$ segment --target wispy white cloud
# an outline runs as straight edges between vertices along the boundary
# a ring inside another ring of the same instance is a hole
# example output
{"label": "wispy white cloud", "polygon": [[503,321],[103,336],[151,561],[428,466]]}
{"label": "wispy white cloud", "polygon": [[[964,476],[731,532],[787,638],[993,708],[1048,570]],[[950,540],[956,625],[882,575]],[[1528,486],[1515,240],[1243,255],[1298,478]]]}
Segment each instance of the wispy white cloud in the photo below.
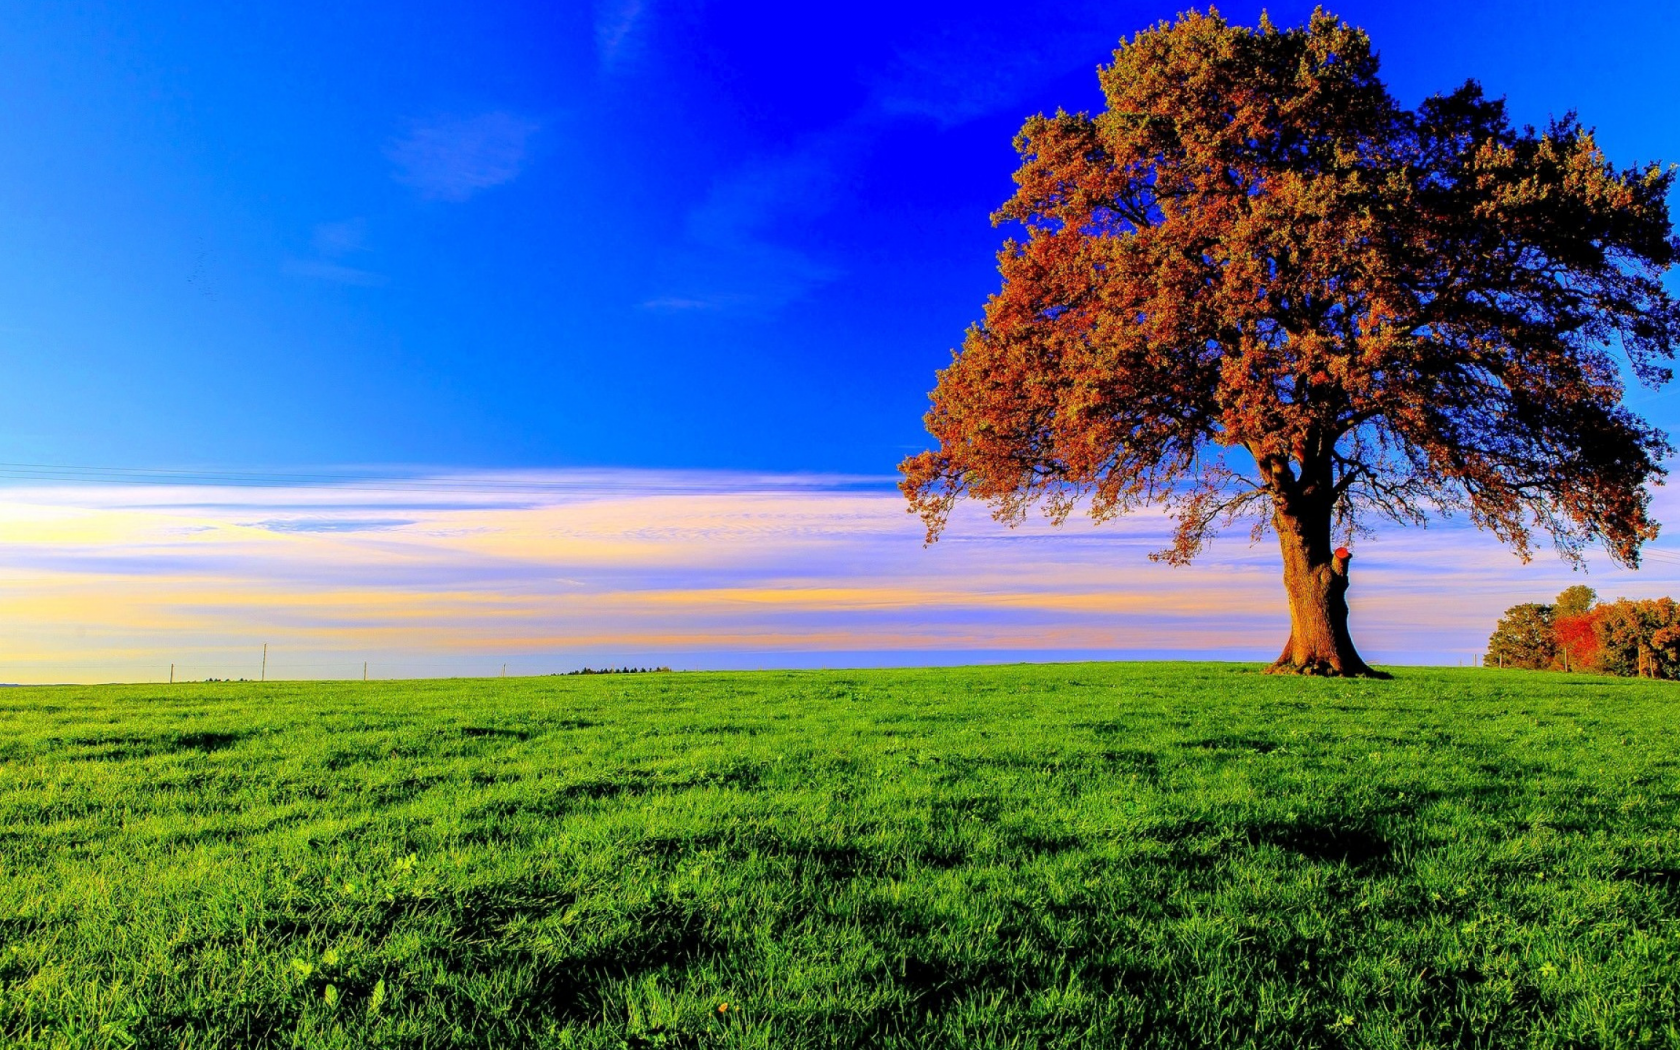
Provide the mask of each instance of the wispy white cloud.
{"label": "wispy white cloud", "polygon": [[331,261],[318,259],[314,260],[287,260],[282,267],[283,271],[292,275],[352,286],[367,287],[377,287],[387,283],[387,278],[381,274]]}
{"label": "wispy white cloud", "polygon": [[870,77],[875,105],[886,115],[928,118],[948,127],[993,113],[1019,108],[1023,100],[1059,77],[1106,61],[1119,41],[1111,6],[1076,0],[1053,8],[1021,7],[1016,17],[1020,24],[949,22],[896,51],[894,61]]}
{"label": "wispy white cloud", "polygon": [[817,254],[787,245],[785,231],[826,213],[867,132],[856,120],[810,137],[786,151],[747,160],[716,181],[705,198],[686,217],[683,242],[667,255],[658,272],[661,290],[640,304],[650,310],[772,313],[805,297],[817,288],[843,276],[843,270]]}
{"label": "wispy white cloud", "polygon": [[422,198],[452,202],[463,202],[479,192],[511,181],[519,175],[526,159],[529,141],[541,126],[534,120],[500,111],[462,118],[450,117],[415,124],[386,150],[394,166],[397,181],[413,188]]}
{"label": "wispy white cloud", "polygon": [[367,250],[367,238],[366,221],[360,217],[342,221],[321,223],[312,228],[312,243],[317,253],[325,257],[335,258]]}
{"label": "wispy white cloud", "polygon": [[656,272],[657,287],[640,305],[647,310],[700,313],[772,313],[806,297],[824,285],[845,277],[841,265],[818,249],[795,247],[799,228],[824,215],[848,190],[846,180],[886,128],[907,118],[928,119],[948,126],[1014,106],[1058,76],[1106,57],[1116,41],[1104,27],[1113,20],[1083,0],[1072,7],[1047,17],[1035,9],[1021,16],[1023,24],[1009,32],[991,23],[982,29],[946,26],[897,53],[893,62],[870,77],[871,98],[845,119],[784,149],[744,160],[715,181],[706,197],[687,215],[683,241],[668,254]]}
{"label": "wispy white cloud", "polygon": [[[897,48],[890,61],[862,72],[869,94],[856,110],[829,128],[786,147],[744,160],[717,179],[704,199],[688,213],[683,236],[655,267],[652,285],[639,304],[645,310],[696,315],[773,313],[846,276],[836,253],[826,253],[800,230],[849,192],[846,180],[885,131],[910,119],[950,126],[1004,110],[1024,117],[1026,100],[1066,73],[1093,68],[1109,58],[1125,23],[1115,21],[1112,6],[1092,0],[1073,0],[1050,8],[1028,5],[1015,15],[969,25],[907,11],[905,20],[927,29],[896,34],[914,42]],[[613,64],[646,16],[648,0],[600,0],[595,9],[596,45],[603,67]],[[1094,97],[1095,76],[1085,81]]]}
{"label": "wispy white cloud", "polygon": [[676,295],[658,296],[644,301],[639,305],[644,309],[663,312],[713,312],[722,311],[745,304],[746,300],[738,294],[708,295],[701,294],[684,296]]}
{"label": "wispy white cloud", "polygon": [[610,71],[628,57],[637,28],[648,6],[647,0],[598,0],[595,9],[595,31],[597,58],[602,69]]}
{"label": "wispy white cloud", "polygon": [[[825,252],[806,231],[849,192],[848,179],[886,130],[909,119],[949,126],[1003,110],[1021,109],[1024,99],[1056,78],[1107,59],[1117,39],[1112,9],[1093,0],[1074,0],[1051,11],[1027,6],[1010,24],[961,25],[911,13],[909,20],[923,18],[930,31],[899,33],[916,43],[897,49],[890,63],[863,73],[870,94],[855,111],[833,125],[788,146],[745,159],[721,175],[687,217],[682,238],[655,267],[653,284],[639,304],[645,310],[699,315],[717,313],[769,315],[846,276],[837,252]],[[604,66],[620,54],[645,14],[645,0],[605,0],[596,7],[596,43]]]}
{"label": "wispy white cloud", "polygon": [[372,287],[387,284],[385,275],[346,263],[345,257],[368,251],[365,219],[354,218],[348,220],[316,224],[311,233],[311,243],[318,258],[312,259],[288,259],[282,265],[283,272],[296,276],[351,286]]}
{"label": "wispy white cloud", "polygon": [[395,518],[363,519],[355,518],[329,517],[325,518],[286,518],[255,522],[256,527],[276,532],[317,533],[366,532],[393,529],[415,524],[413,519]]}
{"label": "wispy white cloud", "polygon": [[[1148,562],[1169,534],[1159,515],[1138,515],[1098,527],[1077,520],[1058,530],[1036,520],[1012,531],[965,507],[945,539],[931,548],[884,479],[665,472],[490,472],[270,488],[144,485],[7,487],[0,516],[0,681],[157,678],[174,662],[183,677],[238,676],[264,641],[271,643],[270,671],[292,677],[345,675],[371,659],[377,674],[484,673],[506,661],[525,672],[621,661],[699,666],[990,657],[1003,653],[1199,654],[1260,660],[1274,655],[1288,629],[1275,547],[1228,537],[1188,570]],[[1546,599],[1572,582],[1587,582],[1607,597],[1680,593],[1680,554],[1663,549],[1637,574],[1596,562],[1585,578],[1552,559],[1523,566],[1487,537],[1464,526],[1395,531],[1356,547],[1352,601],[1355,638],[1374,661],[1450,663],[1479,649],[1501,610],[1519,601]],[[1658,517],[1680,510],[1663,492]]]}

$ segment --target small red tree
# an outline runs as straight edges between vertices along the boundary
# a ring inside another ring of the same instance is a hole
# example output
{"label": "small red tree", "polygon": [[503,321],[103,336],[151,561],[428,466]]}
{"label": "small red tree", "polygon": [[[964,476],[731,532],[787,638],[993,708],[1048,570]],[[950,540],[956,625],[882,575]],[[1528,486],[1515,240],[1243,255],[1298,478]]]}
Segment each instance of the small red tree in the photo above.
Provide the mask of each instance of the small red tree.
{"label": "small red tree", "polygon": [[1576,614],[1555,616],[1553,628],[1559,654],[1558,665],[1561,669],[1580,671],[1601,671],[1601,644],[1598,636],[1601,614],[1593,610]]}
{"label": "small red tree", "polygon": [[1655,533],[1645,485],[1659,478],[1668,440],[1622,406],[1618,349],[1643,381],[1659,384],[1680,335],[1680,308],[1660,283],[1677,254],[1665,200],[1673,175],[1655,165],[1617,172],[1572,116],[1540,132],[1512,128],[1502,102],[1486,99],[1473,82],[1407,111],[1385,89],[1367,35],[1320,11],[1302,28],[1233,28],[1216,15],[1188,14],[1125,40],[1101,74],[1105,111],[1030,117],[1018,138],[1017,192],[993,218],[1023,224],[1026,241],[1007,240],[999,256],[1003,284],[934,389],[927,425],[939,446],[901,463],[903,490],[935,539],[959,496],[988,500],[999,519],[1014,524],[1036,500],[1060,523],[1085,496],[1098,521],[1149,504],[1165,505],[1178,524],[1166,561],[1187,563],[1222,524],[1247,515],[1279,537],[1292,629],[1276,668],[1342,674],[1368,673],[1347,631],[1348,558],[1335,545],[1377,517],[1409,524],[1458,509],[1528,557],[1534,528],[1549,532],[1565,557],[1601,540],[1626,565]]}
{"label": "small red tree", "polygon": [[1593,589],[1584,585],[1574,585],[1561,592],[1553,606],[1553,630],[1559,657],[1559,667],[1568,670],[1599,670],[1601,652],[1597,626],[1600,615],[1597,611],[1597,595]]}

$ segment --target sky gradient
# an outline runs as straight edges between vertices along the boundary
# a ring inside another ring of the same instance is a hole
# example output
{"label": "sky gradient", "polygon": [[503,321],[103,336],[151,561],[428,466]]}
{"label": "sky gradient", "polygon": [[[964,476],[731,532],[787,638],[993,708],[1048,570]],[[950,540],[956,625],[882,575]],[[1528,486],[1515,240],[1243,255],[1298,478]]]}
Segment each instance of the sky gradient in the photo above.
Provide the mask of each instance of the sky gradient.
{"label": "sky gradient", "polygon": [[[165,680],[172,662],[180,679],[258,677],[265,642],[271,678],[328,678],[391,677],[544,673],[622,664],[699,668],[880,665],[1048,659],[1174,657],[1262,660],[1275,656],[1289,630],[1274,541],[1228,535],[1191,568],[1172,568],[1147,559],[1169,542],[1166,520],[1145,512],[1097,528],[1081,520],[1057,530],[1038,520],[1006,530],[971,506],[930,549],[896,493],[869,478],[732,473],[574,470],[433,475],[348,484],[30,486],[0,505],[0,681]],[[1680,594],[1680,547],[1655,546],[1637,574],[1595,558],[1587,574],[1573,573],[1545,550],[1527,567],[1483,533],[1452,521],[1426,530],[1397,530],[1359,545],[1350,597],[1354,632],[1368,660],[1383,663],[1469,663],[1501,610],[1585,581],[1607,598]],[[1680,511],[1680,499],[1663,489],[1658,516]]]}
{"label": "sky gradient", "polygon": [[[0,462],[264,468],[351,464],[504,467],[620,466],[881,474],[921,445],[926,391],[996,282],[993,255],[1003,235],[986,218],[1010,192],[1014,133],[1030,112],[1098,105],[1095,71],[1119,40],[1183,5],[1129,2],[787,5],[658,0],[547,4],[189,3],[16,5],[0,26]],[[1562,2],[1361,2],[1337,8],[1372,34],[1392,89],[1409,105],[1476,75],[1528,122],[1577,108],[1617,164],[1680,159],[1679,8],[1659,0],[1582,5]],[[1311,3],[1271,3],[1275,21],[1300,22]],[[1236,3],[1225,14],[1252,25],[1261,4]]]}
{"label": "sky gradient", "polygon": [[[1189,571],[1153,566],[1142,555],[1161,545],[1158,519],[1007,533],[978,514],[929,551],[886,481],[898,459],[923,447],[926,391],[996,282],[991,211],[1009,194],[1013,134],[1030,112],[1098,106],[1095,72],[1121,37],[1175,13],[1177,2],[780,5],[662,0],[548,4],[190,3],[16,5],[0,23],[0,269],[0,680],[156,678],[174,653],[190,677],[239,675],[266,639],[284,676],[335,675],[368,659],[391,674],[544,671],[615,660],[713,666],[1059,653],[1275,655],[1284,621],[1275,550],[1232,536]],[[1476,76],[1524,122],[1578,110],[1616,164],[1680,160],[1679,10],[1669,3],[1356,2],[1332,8],[1372,33],[1389,85],[1407,105]],[[1451,528],[1417,536],[1391,530],[1358,562],[1357,638],[1375,660],[1443,660],[1479,645],[1503,603],[1547,596],[1571,578],[1548,552],[1528,569],[1475,535]],[[143,485],[124,475],[68,486],[18,464],[254,472],[267,484]],[[1673,592],[1660,557],[1639,577],[1595,573],[1587,582],[1628,595]],[[1635,407],[1667,430],[1680,423],[1671,394],[1634,391]],[[380,478],[381,482],[273,484],[286,473]],[[1301,22],[1312,3],[1266,3],[1278,23]],[[1231,20],[1252,25],[1260,3],[1224,4]],[[1437,595],[1447,584],[1471,589],[1442,616]]]}

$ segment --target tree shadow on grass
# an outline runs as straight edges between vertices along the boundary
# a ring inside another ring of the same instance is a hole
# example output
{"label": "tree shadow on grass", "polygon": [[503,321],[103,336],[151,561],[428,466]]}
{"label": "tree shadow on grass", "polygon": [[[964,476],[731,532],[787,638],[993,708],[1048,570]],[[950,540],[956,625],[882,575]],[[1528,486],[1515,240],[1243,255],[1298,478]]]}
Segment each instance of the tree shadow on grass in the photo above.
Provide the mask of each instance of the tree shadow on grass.
{"label": "tree shadow on grass", "polygon": [[664,973],[675,985],[685,972],[702,963],[729,955],[731,944],[708,928],[701,914],[668,904],[648,908],[621,926],[626,935],[567,958],[534,960],[530,984],[510,1004],[517,1013],[570,1023],[599,1019],[611,1010],[614,987],[648,973]]}
{"label": "tree shadow on grass", "polygon": [[1619,868],[1610,873],[1610,877],[1615,880],[1629,882],[1645,888],[1658,890],[1670,894],[1680,893],[1680,868],[1669,866],[1650,866],[1648,867],[1627,867]]}
{"label": "tree shadow on grass", "polygon": [[186,733],[170,733],[153,736],[122,735],[74,738],[49,741],[50,746],[94,749],[82,753],[63,756],[68,758],[91,761],[126,761],[185,752],[210,753],[235,747],[248,733],[201,731]]}
{"label": "tree shadow on grass", "polygon": [[1269,754],[1285,746],[1276,741],[1258,737],[1243,737],[1231,735],[1225,735],[1184,742],[1179,746],[1189,749],[1242,753]]}
{"label": "tree shadow on grass", "polygon": [[494,738],[503,738],[520,741],[528,740],[532,735],[528,730],[486,726],[461,726],[460,731],[464,737],[475,738],[489,737]]}
{"label": "tree shadow on grass", "polygon": [[[1362,823],[1299,821],[1274,821],[1228,824],[1208,818],[1192,818],[1161,826],[1153,830],[1150,836],[1172,847],[1165,861],[1182,870],[1206,871],[1211,861],[1232,851],[1274,846],[1315,864],[1346,865],[1356,873],[1367,875],[1387,870],[1394,856],[1393,843]],[[1202,849],[1193,845],[1199,841],[1206,845]]]}
{"label": "tree shadow on grass", "polygon": [[1386,868],[1394,853],[1392,843],[1365,827],[1312,824],[1301,821],[1250,825],[1246,830],[1247,841],[1253,845],[1271,845],[1287,850],[1315,863],[1330,864],[1346,864],[1355,871],[1366,873]]}

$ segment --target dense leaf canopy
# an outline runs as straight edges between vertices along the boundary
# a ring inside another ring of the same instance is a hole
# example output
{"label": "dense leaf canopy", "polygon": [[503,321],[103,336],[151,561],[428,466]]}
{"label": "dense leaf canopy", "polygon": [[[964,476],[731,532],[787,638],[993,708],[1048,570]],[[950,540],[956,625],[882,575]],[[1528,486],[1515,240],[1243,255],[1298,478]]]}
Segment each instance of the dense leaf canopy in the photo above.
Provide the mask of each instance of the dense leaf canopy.
{"label": "dense leaf canopy", "polygon": [[1232,27],[1216,14],[1188,14],[1124,41],[1100,76],[1106,109],[1029,118],[1018,137],[1018,190],[993,219],[1025,227],[999,254],[1003,284],[939,381],[927,421],[939,447],[903,462],[903,488],[935,537],[959,495],[977,496],[1010,522],[1038,499],[1059,522],[1085,497],[1099,519],[1147,504],[1164,504],[1180,523],[1168,560],[1188,561],[1219,524],[1250,513],[1265,527],[1282,504],[1326,506],[1345,535],[1382,516],[1407,523],[1459,509],[1528,556],[1536,527],[1573,558],[1594,541],[1630,565],[1654,532],[1646,485],[1661,477],[1668,439],[1622,406],[1624,376],[1660,385],[1680,334],[1680,309],[1659,282],[1678,255],[1665,201],[1674,173],[1654,165],[1618,171],[1572,115],[1542,130],[1513,128],[1503,106],[1471,83],[1406,110],[1385,89],[1368,36],[1320,10],[1302,28]]}
{"label": "dense leaf canopy", "polygon": [[1544,669],[1552,666],[1560,648],[1555,633],[1555,610],[1553,606],[1537,603],[1524,603],[1508,609],[1498,622],[1489,642],[1485,662],[1490,666],[1533,669]]}

